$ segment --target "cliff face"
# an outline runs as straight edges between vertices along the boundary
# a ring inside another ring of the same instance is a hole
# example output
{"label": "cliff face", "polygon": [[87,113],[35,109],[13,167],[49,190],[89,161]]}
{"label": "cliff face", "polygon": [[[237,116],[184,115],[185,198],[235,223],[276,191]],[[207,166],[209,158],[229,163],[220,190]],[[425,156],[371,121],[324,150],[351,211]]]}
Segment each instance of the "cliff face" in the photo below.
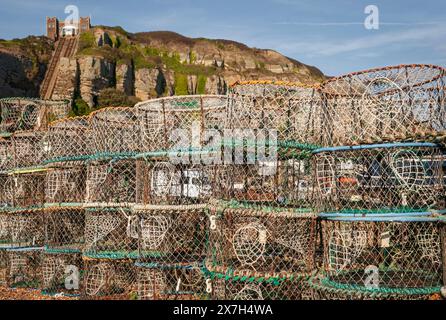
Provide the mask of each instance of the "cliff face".
{"label": "cliff face", "polygon": [[[74,59],[65,58],[60,61],[59,72],[52,99],[81,98],[91,107],[96,105],[98,96],[104,88],[115,88],[129,96],[135,96],[141,100],[167,95],[182,94],[225,94],[229,85],[238,80],[249,80],[264,79],[316,83],[324,80],[324,75],[317,69],[286,57],[272,50],[250,48],[240,43],[226,40],[192,39],[170,32],[127,33],[122,28],[96,27],[80,36],[78,52]],[[31,37],[25,41],[0,41],[0,96],[22,95],[37,96],[54,43],[43,37]]]}
{"label": "cliff face", "polygon": [[8,41],[0,40],[0,97],[21,96],[34,97],[38,96],[40,85],[44,79],[46,68],[52,53],[53,47],[52,41],[44,37],[29,37],[24,39],[16,39]]}

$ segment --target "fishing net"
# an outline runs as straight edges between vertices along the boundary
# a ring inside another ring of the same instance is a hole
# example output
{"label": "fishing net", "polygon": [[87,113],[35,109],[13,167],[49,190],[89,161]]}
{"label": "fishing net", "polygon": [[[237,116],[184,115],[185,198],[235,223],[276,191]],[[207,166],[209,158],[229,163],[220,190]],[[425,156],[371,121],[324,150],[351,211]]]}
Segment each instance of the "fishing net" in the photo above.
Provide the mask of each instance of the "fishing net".
{"label": "fishing net", "polygon": [[423,218],[393,217],[392,219],[374,218],[370,219],[364,218],[350,219],[345,221],[329,220],[323,221],[324,264],[322,274],[316,282],[320,291],[333,295],[339,293],[341,298],[347,296],[362,298],[393,298],[400,299],[425,297],[439,292],[442,281],[441,246],[439,228],[439,223],[433,218]]}
{"label": "fishing net", "polygon": [[139,103],[135,107],[138,118],[138,124],[141,134],[141,151],[147,152],[186,149],[203,146],[210,137],[203,134],[205,130],[220,132],[224,125],[225,121],[225,112],[227,105],[227,96],[181,96],[161,98]]}
{"label": "fishing net", "polygon": [[88,299],[121,300],[133,300],[137,298],[136,270],[134,264],[134,262],[126,260],[98,260],[88,260],[84,261],[85,265],[85,275],[83,279],[82,292],[82,297]]}
{"label": "fishing net", "polygon": [[325,105],[324,124],[324,145],[349,145],[355,143],[370,143],[383,140],[396,141],[411,137],[422,139],[443,132],[446,128],[446,116],[444,109],[446,98],[444,91],[446,76],[444,68],[427,65],[403,65],[357,72],[331,79],[325,82],[321,89]]}
{"label": "fishing net", "polygon": [[66,117],[69,111],[69,101],[58,101],[40,100],[28,98],[5,98],[0,100],[1,116],[0,131],[12,133],[12,132],[26,130],[38,130],[44,128],[49,122]]}
{"label": "fishing net", "polygon": [[366,145],[354,147],[343,147],[323,149],[314,156],[315,177],[319,211],[324,215],[385,214],[395,213],[402,214],[428,214],[433,211],[445,209],[444,199],[443,158],[441,150],[438,146],[430,143],[392,143],[394,144]]}

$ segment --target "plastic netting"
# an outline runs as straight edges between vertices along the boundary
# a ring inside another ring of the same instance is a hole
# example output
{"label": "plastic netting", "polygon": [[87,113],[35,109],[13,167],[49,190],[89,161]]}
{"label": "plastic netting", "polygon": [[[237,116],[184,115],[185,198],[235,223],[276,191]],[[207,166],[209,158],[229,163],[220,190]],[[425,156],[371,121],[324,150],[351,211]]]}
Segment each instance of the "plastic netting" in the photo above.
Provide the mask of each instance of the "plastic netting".
{"label": "plastic netting", "polygon": [[324,266],[322,273],[317,282],[320,290],[333,294],[347,295],[363,297],[391,297],[395,298],[425,296],[439,292],[442,280],[441,246],[439,228],[439,224],[436,220],[427,218],[423,219],[397,218],[391,219],[353,219],[345,221],[328,220],[323,222]]}
{"label": "plastic netting", "polygon": [[314,197],[314,193],[311,162],[309,156],[279,160],[263,161],[252,164],[242,164],[218,165],[215,169],[216,173],[212,180],[214,187],[214,197],[226,200],[234,200],[242,202],[247,201],[262,204],[266,206],[306,208],[310,208]]}
{"label": "plastic netting", "polygon": [[46,206],[53,204],[69,203],[74,204],[79,204],[85,202],[87,169],[85,164],[77,162],[66,162],[62,165],[49,167],[46,172],[45,183],[46,181],[45,190],[45,198]]}
{"label": "plastic netting", "polygon": [[41,284],[41,248],[28,248],[26,249],[16,249],[0,250],[0,283],[3,282],[6,286],[16,288],[28,288],[37,289]]}
{"label": "plastic netting", "polygon": [[198,203],[206,203],[211,197],[214,191],[212,188],[212,177],[216,171],[214,167],[201,165],[191,165],[173,164],[165,158],[158,161],[152,161],[151,159],[139,160],[136,163],[136,178],[137,184],[136,189],[137,203],[142,204],[151,204],[182,205]]}
{"label": "plastic netting", "polygon": [[50,295],[64,294],[70,296],[76,296],[80,295],[83,270],[83,262],[81,254],[77,253],[62,253],[45,250],[42,259],[42,274],[41,287],[42,293]]}
{"label": "plastic netting", "polygon": [[125,260],[84,260],[85,270],[85,274],[82,286],[82,297],[88,299],[101,299],[112,300],[117,299],[122,300],[137,299],[136,268],[133,261]]}
{"label": "plastic netting", "polygon": [[38,131],[34,131],[30,132],[15,132],[11,138],[13,147],[14,167],[15,169],[20,168],[25,168],[37,166],[40,166],[44,157],[43,142],[44,132]]}
{"label": "plastic netting", "polygon": [[137,296],[139,300],[188,300],[201,299],[205,297],[205,279],[200,266],[197,264],[174,265],[150,263],[136,263],[137,273]]}
{"label": "plastic netting", "polygon": [[275,210],[271,211],[254,208],[229,207],[223,210],[217,209],[210,217],[208,252],[206,258],[206,267],[209,271],[231,276],[238,276],[256,279],[271,278],[279,278],[283,280],[289,280],[294,277],[311,273],[314,267],[314,256],[316,244],[316,217],[311,213],[307,213],[291,210]]}
{"label": "plastic netting", "polygon": [[226,96],[182,96],[162,98],[139,103],[135,107],[138,119],[138,124],[141,135],[141,152],[161,151],[194,147],[199,147],[206,142],[206,136],[202,134],[204,130],[215,130],[219,131],[224,128],[226,110],[228,102]]}
{"label": "plastic netting", "polygon": [[10,133],[21,130],[27,130],[42,129],[50,122],[59,119],[67,117],[69,112],[69,101],[59,101],[41,100],[29,98],[5,98],[0,100],[1,115],[0,128],[0,132],[8,132]]}
{"label": "plastic netting", "polygon": [[227,122],[224,129],[233,129],[276,130],[278,139],[282,141],[294,141],[304,143],[320,144],[321,139],[322,127],[322,114],[320,94],[317,88],[296,83],[292,83],[268,81],[237,82],[230,90],[229,106],[226,114]]}
{"label": "plastic netting", "polygon": [[53,122],[50,124],[45,136],[44,143],[45,159],[47,163],[51,162],[77,160],[87,157],[91,152],[90,148],[89,121],[89,117],[74,117]]}
{"label": "plastic netting", "polygon": [[393,141],[416,136],[425,137],[443,132],[446,128],[446,114],[444,110],[446,99],[444,90],[446,82],[446,72],[443,68],[429,65],[405,65],[369,70],[350,74],[334,78],[325,82],[322,87],[322,93],[324,97],[324,106],[326,111],[324,115],[324,145],[348,145],[359,142],[366,143],[384,140]]}
{"label": "plastic netting", "polygon": [[88,165],[87,171],[86,192],[86,203],[122,203],[123,205],[134,204],[136,200],[136,160],[130,159],[116,159],[112,160],[91,161]]}
{"label": "plastic netting", "polygon": [[93,154],[96,153],[110,155],[114,155],[130,153],[134,153],[139,150],[140,140],[140,128],[134,108],[104,108],[106,109],[101,109],[91,114],[90,119],[91,149]]}
{"label": "plastic netting", "polygon": [[91,258],[112,259],[136,259],[138,256],[138,234],[134,229],[138,222],[134,214],[126,207],[121,207],[117,205],[113,208],[109,203],[106,207],[87,207],[85,221],[85,244],[83,250],[84,256]]}
{"label": "plastic netting", "polygon": [[34,171],[32,170],[28,172],[12,173],[7,176],[5,180],[4,190],[5,194],[5,201],[7,206],[17,208],[42,207],[45,202],[45,178],[46,174],[44,170],[39,169]]}
{"label": "plastic netting", "polygon": [[443,154],[439,146],[429,143],[392,143],[394,144],[366,145],[351,147],[327,148],[317,152],[314,157],[314,165],[317,195],[318,199],[318,209],[323,215],[350,214],[387,214],[391,213],[406,214],[427,214],[445,209],[444,194]]}
{"label": "plastic netting", "polygon": [[51,207],[45,209],[45,247],[55,252],[77,253],[81,252],[84,244],[85,228],[85,210],[80,207]]}
{"label": "plastic netting", "polygon": [[0,248],[9,248],[32,247],[43,245],[44,239],[44,220],[41,210],[17,210],[13,211],[4,211],[0,212]]}

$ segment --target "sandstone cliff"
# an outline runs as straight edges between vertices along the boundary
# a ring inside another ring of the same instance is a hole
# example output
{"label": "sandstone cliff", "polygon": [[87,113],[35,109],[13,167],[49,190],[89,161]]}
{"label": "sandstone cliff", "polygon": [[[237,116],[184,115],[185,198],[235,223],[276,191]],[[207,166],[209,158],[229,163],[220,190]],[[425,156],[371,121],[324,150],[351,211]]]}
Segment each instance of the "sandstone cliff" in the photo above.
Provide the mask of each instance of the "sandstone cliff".
{"label": "sandstone cliff", "polygon": [[[135,96],[141,100],[167,95],[182,94],[225,94],[229,85],[238,80],[248,80],[265,79],[314,83],[323,81],[325,77],[318,69],[284,56],[273,50],[250,48],[243,44],[227,40],[193,39],[171,32],[163,31],[131,34],[120,28],[99,26],[80,36],[78,52],[74,59],[63,58],[60,62],[58,75],[52,99],[82,99],[91,107],[95,106],[101,90],[108,88],[115,88],[129,96]],[[24,40],[0,41],[0,96],[36,96],[41,83],[54,45],[49,39],[42,37],[30,37]]]}

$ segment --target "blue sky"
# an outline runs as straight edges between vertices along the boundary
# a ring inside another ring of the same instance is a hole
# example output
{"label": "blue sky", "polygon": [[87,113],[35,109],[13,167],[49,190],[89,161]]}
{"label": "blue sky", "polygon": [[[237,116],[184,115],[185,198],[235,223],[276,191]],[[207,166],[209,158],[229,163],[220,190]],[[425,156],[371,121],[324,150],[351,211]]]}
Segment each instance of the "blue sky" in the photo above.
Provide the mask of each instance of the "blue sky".
{"label": "blue sky", "polygon": [[[40,35],[45,33],[44,22],[46,16],[65,17],[64,8],[69,4],[78,5],[81,16],[91,16],[93,24],[120,25],[130,32],[164,30],[170,30],[192,37],[224,38],[239,41],[253,47],[274,49],[304,63],[316,66],[329,75],[337,75],[366,68],[405,63],[428,63],[446,66],[446,1],[442,0],[257,0],[113,0],[102,1],[72,0],[67,1],[45,0],[0,0],[0,38],[8,39],[25,36],[29,34]],[[380,30],[367,30],[363,24],[366,17],[364,10],[367,5],[375,5],[379,8],[380,18]]]}

